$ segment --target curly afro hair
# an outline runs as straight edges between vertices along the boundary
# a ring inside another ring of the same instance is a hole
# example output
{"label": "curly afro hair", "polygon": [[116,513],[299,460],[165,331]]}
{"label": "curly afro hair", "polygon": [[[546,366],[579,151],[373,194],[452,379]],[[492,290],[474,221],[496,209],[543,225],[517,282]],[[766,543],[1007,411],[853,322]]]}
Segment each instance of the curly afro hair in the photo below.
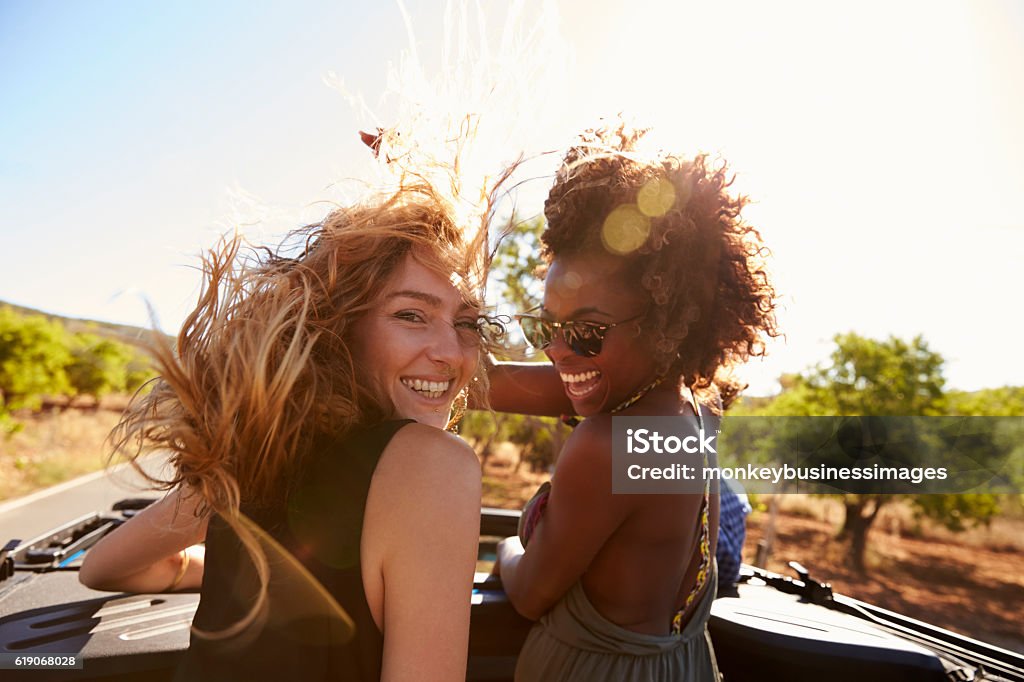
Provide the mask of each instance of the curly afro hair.
{"label": "curly afro hair", "polygon": [[764,355],[766,338],[779,336],[775,315],[776,293],[763,263],[768,252],[757,229],[745,223],[740,215],[748,197],[730,194],[726,163],[710,165],[705,154],[691,160],[666,153],[646,158],[635,151],[646,130],[633,130],[620,122],[614,126],[587,130],[567,153],[545,204],[546,228],[542,236],[546,263],[558,257],[608,252],[626,259],[628,275],[649,294],[651,303],[642,325],[652,338],[660,373],[692,388],[703,402],[730,404],[742,388],[732,377],[732,368],[754,356]]}

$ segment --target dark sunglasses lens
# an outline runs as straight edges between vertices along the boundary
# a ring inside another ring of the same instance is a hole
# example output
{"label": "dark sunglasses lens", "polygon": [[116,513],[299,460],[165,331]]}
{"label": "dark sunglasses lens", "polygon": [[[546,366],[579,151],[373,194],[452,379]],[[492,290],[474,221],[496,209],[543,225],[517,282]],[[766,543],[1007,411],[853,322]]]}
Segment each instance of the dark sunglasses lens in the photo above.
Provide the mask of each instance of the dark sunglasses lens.
{"label": "dark sunglasses lens", "polygon": [[552,337],[552,330],[550,324],[546,321],[538,318],[525,316],[520,318],[520,324],[526,341],[534,348],[538,350],[542,350],[550,345]]}
{"label": "dark sunglasses lens", "polygon": [[568,346],[577,355],[585,357],[593,357],[600,354],[602,347],[602,340],[596,331],[585,326],[579,326],[568,323],[564,328],[564,336]]}

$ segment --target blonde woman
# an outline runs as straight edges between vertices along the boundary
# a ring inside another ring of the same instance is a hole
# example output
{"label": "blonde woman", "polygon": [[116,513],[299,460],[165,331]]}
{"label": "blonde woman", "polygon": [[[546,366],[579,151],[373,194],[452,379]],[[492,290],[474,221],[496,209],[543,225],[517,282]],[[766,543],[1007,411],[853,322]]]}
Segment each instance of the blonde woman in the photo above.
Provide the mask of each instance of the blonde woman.
{"label": "blonde woman", "polygon": [[[177,339],[177,350],[157,348],[160,382],[131,408],[117,430],[117,448],[135,458],[143,449],[169,449],[175,472],[167,495],[93,547],[80,573],[82,582],[97,589],[151,592],[201,589],[191,645],[178,677],[190,680],[457,680],[465,677],[471,593],[479,533],[480,469],[472,449],[445,429],[470,390],[484,391],[479,283],[484,282],[485,239],[467,240],[453,222],[448,206],[426,186],[406,187],[394,195],[366,205],[337,210],[320,223],[293,233],[288,243],[301,245],[301,253],[259,251],[243,259],[238,239],[228,239],[204,258],[204,289]],[[345,618],[309,607],[309,598],[290,597],[289,582],[300,581],[267,547],[275,543],[288,551],[352,620],[355,635],[344,642]]]}

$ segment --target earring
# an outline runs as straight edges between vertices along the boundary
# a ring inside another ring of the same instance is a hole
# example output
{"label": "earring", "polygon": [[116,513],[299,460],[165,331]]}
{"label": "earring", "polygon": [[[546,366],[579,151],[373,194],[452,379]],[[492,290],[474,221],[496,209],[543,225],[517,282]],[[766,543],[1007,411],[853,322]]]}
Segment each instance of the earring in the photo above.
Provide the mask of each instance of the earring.
{"label": "earring", "polygon": [[457,426],[463,417],[468,405],[468,387],[464,387],[459,393],[453,403],[450,418],[445,429],[450,432],[455,433]]}

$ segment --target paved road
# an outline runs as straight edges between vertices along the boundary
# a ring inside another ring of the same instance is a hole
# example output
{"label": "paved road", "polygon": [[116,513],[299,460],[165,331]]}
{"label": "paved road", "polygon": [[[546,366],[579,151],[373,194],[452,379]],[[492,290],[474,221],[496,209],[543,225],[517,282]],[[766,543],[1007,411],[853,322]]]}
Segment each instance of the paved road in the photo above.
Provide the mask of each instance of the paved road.
{"label": "paved road", "polygon": [[[123,465],[106,472],[97,472],[12,501],[0,503],[0,547],[13,538],[27,540],[91,512],[109,510],[112,504],[121,499],[132,497],[159,497],[163,493],[146,489],[146,481],[131,468]],[[157,454],[146,458],[144,466],[148,472],[159,472],[166,463],[166,456]]]}

